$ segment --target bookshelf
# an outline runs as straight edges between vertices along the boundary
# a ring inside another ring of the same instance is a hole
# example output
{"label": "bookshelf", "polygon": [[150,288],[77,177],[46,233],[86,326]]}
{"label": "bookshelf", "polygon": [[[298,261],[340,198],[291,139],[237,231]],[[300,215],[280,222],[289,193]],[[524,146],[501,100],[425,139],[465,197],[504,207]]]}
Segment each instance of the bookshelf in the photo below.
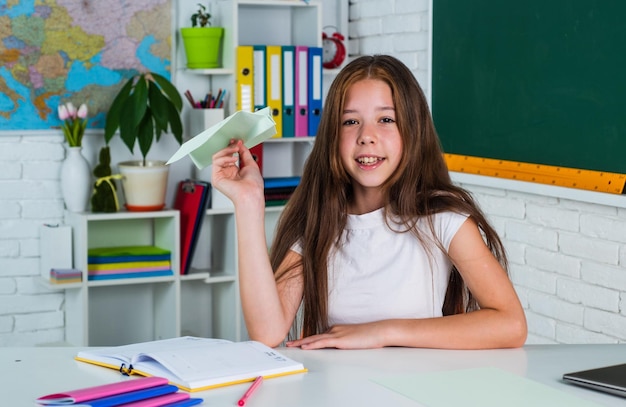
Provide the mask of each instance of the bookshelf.
{"label": "bookshelf", "polygon": [[[82,271],[81,283],[59,284],[50,287],[65,290],[66,342],[74,346],[108,346],[175,337],[179,335],[181,328],[180,318],[179,237],[179,212],[172,210],[153,212],[82,213],[65,212],[65,224],[72,227],[73,267]],[[89,248],[126,246],[127,245],[154,245],[170,251],[173,275],[160,277],[125,278],[106,280],[88,280],[88,252]]]}
{"label": "bookshelf", "polygon": [[[242,338],[236,273],[233,266],[234,254],[226,251],[218,261],[221,267],[212,271],[195,269],[187,275],[180,275],[180,214],[176,209],[152,212],[120,212],[108,214],[80,213],[66,212],[64,223],[72,228],[72,239],[73,267],[82,271],[82,282],[52,285],[48,279],[40,279],[47,289],[65,291],[66,333],[65,343],[71,346],[111,346],[169,338],[185,335],[222,338],[232,340]],[[87,252],[90,248],[126,246],[127,245],[153,245],[170,250],[173,276],[124,278],[105,280],[89,280]],[[216,213],[218,229],[222,231],[235,230],[227,223],[234,221],[232,213],[225,211],[221,217]],[[224,234],[225,240],[235,239]]]}

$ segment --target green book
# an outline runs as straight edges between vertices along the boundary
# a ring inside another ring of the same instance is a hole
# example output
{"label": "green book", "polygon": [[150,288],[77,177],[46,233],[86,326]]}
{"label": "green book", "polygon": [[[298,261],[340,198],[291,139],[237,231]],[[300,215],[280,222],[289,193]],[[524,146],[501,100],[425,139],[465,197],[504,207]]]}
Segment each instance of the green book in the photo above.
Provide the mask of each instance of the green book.
{"label": "green book", "polygon": [[170,260],[171,256],[171,251],[158,247],[145,245],[147,246],[122,246],[114,247],[92,248],[88,250],[88,263],[93,264],[129,262]]}

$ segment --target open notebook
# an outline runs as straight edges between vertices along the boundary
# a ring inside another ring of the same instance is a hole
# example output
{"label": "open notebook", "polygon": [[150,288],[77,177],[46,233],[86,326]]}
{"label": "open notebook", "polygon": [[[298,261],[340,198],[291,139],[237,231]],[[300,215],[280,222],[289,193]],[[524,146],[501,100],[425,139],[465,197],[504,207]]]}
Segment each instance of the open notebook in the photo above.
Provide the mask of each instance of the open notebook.
{"label": "open notebook", "polygon": [[196,391],[245,382],[252,381],[259,376],[267,378],[303,372],[307,371],[302,364],[284,356],[274,349],[255,341],[235,342],[218,339],[200,338],[187,336],[183,337],[99,349],[91,348],[79,352],[75,359],[81,361],[119,370],[124,373],[167,378],[169,382],[186,391]]}
{"label": "open notebook", "polygon": [[570,383],[604,392],[626,397],[626,364],[620,364],[569,373],[563,375],[563,380]]}

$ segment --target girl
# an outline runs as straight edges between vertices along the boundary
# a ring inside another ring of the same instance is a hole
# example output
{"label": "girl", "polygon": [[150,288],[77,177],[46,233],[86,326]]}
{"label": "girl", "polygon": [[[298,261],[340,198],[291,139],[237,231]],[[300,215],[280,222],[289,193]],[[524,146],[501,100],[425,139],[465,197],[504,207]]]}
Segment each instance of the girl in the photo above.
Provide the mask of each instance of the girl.
{"label": "girl", "polygon": [[469,194],[451,182],[424,94],[409,69],[392,56],[360,56],[341,70],[329,90],[314,146],[306,163],[300,183],[281,214],[270,256],[265,243],[263,178],[248,149],[238,140],[213,156],[212,184],[234,202],[238,243],[240,290],[244,317],[250,337],[274,347],[282,343],[293,324],[301,337],[286,344],[303,348],[370,348],[393,346],[472,349],[522,346],[527,336],[525,315],[507,274],[505,254],[501,242]]}

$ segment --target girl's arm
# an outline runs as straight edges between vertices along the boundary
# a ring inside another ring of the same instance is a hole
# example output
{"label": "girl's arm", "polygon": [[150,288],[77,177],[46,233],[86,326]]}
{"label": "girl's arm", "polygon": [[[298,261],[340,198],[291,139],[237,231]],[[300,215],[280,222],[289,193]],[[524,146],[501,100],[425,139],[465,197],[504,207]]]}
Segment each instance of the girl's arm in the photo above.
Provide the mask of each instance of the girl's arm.
{"label": "girl's arm", "polygon": [[527,328],[524,312],[509,277],[484,242],[478,228],[473,220],[467,219],[450,243],[449,254],[469,289],[475,297],[480,307],[478,311],[436,318],[421,319],[388,320],[356,325],[340,325],[332,327],[328,332],[288,343],[289,346],[300,346],[306,349],[329,347],[346,348],[370,348],[388,346],[400,346],[434,348],[475,349],[519,347],[525,343]]}
{"label": "girl's arm", "polygon": [[[269,258],[265,235],[265,207],[263,179],[258,166],[249,151],[241,141],[233,141],[230,145],[213,156],[212,185],[232,200],[234,204],[237,239],[240,294],[245,322],[251,339],[260,341],[270,346],[275,346],[282,342],[287,334],[297,311],[302,295],[302,281],[298,269],[290,271],[291,278],[285,278],[277,286]],[[299,261],[299,255],[291,251],[280,267],[287,267]]]}

